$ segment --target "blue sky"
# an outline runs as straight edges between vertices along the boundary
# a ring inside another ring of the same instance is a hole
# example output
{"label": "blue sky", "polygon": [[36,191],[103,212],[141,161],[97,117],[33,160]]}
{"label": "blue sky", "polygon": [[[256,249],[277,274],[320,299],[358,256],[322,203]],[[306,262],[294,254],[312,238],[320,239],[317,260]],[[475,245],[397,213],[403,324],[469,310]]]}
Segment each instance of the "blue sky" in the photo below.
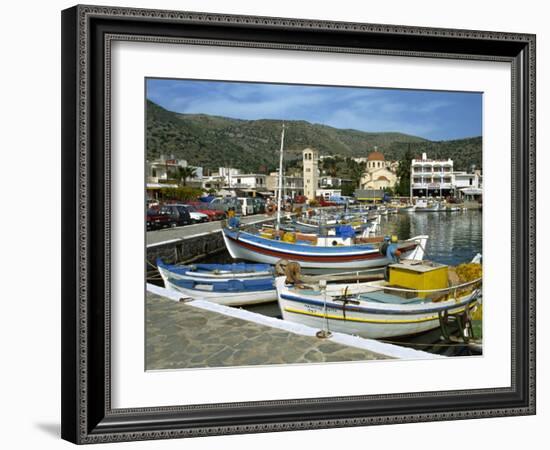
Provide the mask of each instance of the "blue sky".
{"label": "blue sky", "polygon": [[423,137],[432,140],[444,140],[478,136],[482,135],[482,94],[475,93],[389,89],[266,84],[259,83],[147,79],[147,98],[171,111],[182,113],[201,113],[243,119],[303,120],[339,128],[348,128],[371,132],[384,131],[395,131]]}

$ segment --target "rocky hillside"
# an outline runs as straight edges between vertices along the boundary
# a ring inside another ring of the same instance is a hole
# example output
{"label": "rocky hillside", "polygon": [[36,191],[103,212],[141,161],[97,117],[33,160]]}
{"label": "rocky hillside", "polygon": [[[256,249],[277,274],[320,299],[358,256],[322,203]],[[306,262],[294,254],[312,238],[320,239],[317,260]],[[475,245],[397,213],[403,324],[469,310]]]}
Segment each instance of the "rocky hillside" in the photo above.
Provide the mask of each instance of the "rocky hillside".
{"label": "rocky hillside", "polygon": [[[180,114],[169,111],[150,101],[147,101],[147,158],[152,159],[164,155],[187,160],[191,165],[214,169],[223,166],[236,167],[248,172],[269,171],[277,168],[281,129],[281,121],[273,120],[243,120],[200,114]],[[306,147],[316,148],[323,155],[339,155],[343,157],[365,157],[376,146],[383,152],[387,159],[398,159],[409,147],[416,154],[426,151],[431,158],[454,158],[456,170],[466,170],[471,163],[481,168],[481,137],[449,141],[436,142],[413,136],[396,132],[381,132],[377,133],[346,129],[339,129],[303,121],[287,121],[285,136],[285,158],[288,162],[293,159],[301,158],[301,150]]]}

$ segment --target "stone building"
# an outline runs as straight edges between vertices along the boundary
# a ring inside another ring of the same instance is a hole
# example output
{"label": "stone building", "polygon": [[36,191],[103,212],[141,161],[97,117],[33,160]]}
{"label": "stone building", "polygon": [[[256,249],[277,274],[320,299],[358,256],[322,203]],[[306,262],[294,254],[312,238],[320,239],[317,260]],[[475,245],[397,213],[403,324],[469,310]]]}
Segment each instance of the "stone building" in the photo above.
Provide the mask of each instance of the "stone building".
{"label": "stone building", "polygon": [[318,163],[319,157],[318,151],[310,148],[303,149],[303,179],[304,195],[309,200],[314,200],[316,197],[316,191],[318,187],[319,171]]}
{"label": "stone building", "polygon": [[360,183],[361,185],[361,189],[376,189],[393,188],[397,182],[397,174],[396,176],[397,162],[386,161],[383,154],[375,149],[375,150],[368,155],[366,163],[366,168]]}

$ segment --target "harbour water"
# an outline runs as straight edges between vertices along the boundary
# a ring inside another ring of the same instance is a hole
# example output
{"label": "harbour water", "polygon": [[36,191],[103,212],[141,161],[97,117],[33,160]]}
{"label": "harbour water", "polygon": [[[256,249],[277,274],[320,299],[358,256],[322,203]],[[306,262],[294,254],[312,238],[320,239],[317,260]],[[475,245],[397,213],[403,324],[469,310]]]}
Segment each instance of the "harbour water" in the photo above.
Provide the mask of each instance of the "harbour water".
{"label": "harbour water", "polygon": [[469,262],[478,253],[482,253],[482,212],[478,210],[467,210],[448,213],[428,213],[394,214],[381,217],[381,235],[397,235],[399,239],[406,239],[423,234],[429,235],[425,258],[444,264],[453,265]]}

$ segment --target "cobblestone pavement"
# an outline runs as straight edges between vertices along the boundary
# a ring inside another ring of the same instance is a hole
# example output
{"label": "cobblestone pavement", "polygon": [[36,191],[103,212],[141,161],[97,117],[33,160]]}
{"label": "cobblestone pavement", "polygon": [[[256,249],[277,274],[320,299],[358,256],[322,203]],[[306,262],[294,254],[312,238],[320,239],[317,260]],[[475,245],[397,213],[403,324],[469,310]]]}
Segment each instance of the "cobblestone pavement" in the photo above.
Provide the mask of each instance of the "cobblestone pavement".
{"label": "cobblestone pavement", "polygon": [[389,358],[386,356],[312,337],[299,335],[247,321],[200,309],[186,304],[173,301],[148,292],[147,297],[146,322],[146,369],[151,370],[185,368],[240,366],[321,362],[357,361]]}

